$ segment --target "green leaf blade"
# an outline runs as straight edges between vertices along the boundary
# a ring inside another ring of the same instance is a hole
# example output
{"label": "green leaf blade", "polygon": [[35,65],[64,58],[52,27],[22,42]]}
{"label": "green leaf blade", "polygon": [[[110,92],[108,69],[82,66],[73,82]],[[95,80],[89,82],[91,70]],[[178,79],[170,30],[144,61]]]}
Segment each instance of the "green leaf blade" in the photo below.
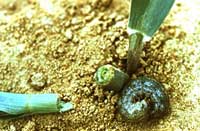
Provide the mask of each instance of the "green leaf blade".
{"label": "green leaf blade", "polygon": [[146,35],[150,37],[154,36],[153,35],[157,30],[160,26],[167,15],[172,6],[174,2],[174,0],[131,0],[130,14],[129,19],[128,27],[132,30],[134,30]]}

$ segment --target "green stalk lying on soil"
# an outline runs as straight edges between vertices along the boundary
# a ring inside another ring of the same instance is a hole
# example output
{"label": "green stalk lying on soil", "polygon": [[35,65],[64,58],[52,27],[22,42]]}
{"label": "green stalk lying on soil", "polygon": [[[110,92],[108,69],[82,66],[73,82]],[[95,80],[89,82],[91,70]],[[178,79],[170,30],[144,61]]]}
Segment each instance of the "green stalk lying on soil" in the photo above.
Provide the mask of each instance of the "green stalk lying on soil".
{"label": "green stalk lying on soil", "polygon": [[69,102],[66,103],[60,100],[59,96],[56,94],[18,94],[14,93],[0,92],[0,119],[14,118],[17,117],[29,115],[31,114],[44,113],[63,112],[73,109],[73,104]]}

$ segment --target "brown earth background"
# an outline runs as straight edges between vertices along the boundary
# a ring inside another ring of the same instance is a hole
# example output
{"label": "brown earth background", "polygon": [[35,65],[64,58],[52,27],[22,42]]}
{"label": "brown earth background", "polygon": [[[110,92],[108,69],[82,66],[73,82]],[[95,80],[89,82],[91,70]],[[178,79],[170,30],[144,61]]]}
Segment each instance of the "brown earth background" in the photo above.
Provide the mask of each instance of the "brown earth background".
{"label": "brown earth background", "polygon": [[75,106],[74,110],[64,113],[59,113],[40,115],[35,115],[10,121],[0,121],[0,130],[3,131],[104,131],[155,131],[159,130],[163,131],[200,130],[200,61],[200,0],[194,0],[190,1],[182,0],[177,0],[168,16],[158,31],[154,36],[151,41],[146,43],[142,53],[142,57],[140,61],[141,65],[132,77],[134,78],[141,75],[150,76],[161,82],[164,86],[170,98],[171,112],[167,116],[160,120],[153,120],[149,122],[135,124],[121,121],[121,116],[117,115],[116,105],[119,95],[113,92],[103,91],[101,87],[97,86],[93,78],[95,72],[98,67],[105,64],[111,64],[125,71],[128,45],[128,36],[126,31],[129,7],[129,0],[25,0],[0,0],[0,90],[4,91],[20,93],[57,93],[61,95],[62,99],[73,102]]}

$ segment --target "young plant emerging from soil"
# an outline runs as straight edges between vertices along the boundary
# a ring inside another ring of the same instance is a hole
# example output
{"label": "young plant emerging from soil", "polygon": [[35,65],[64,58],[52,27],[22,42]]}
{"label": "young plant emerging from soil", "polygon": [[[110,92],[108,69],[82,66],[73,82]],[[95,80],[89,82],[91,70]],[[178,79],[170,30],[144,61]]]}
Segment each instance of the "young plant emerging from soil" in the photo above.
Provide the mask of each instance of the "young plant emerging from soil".
{"label": "young plant emerging from soil", "polygon": [[127,71],[130,76],[137,68],[140,56],[140,54],[143,48],[143,42],[150,40],[154,33],[156,32],[171,8],[174,2],[174,0],[131,0],[130,7],[130,11],[128,25],[128,32],[130,36],[129,41],[128,57],[127,64]]}
{"label": "young plant emerging from soil", "polygon": [[[127,74],[114,67],[110,65],[106,65],[108,66],[103,66],[98,69],[95,75],[95,79],[98,84],[109,90],[120,91],[124,87],[122,91],[121,97],[118,103],[119,108],[119,112],[126,120],[135,122],[137,121],[146,120],[150,118],[156,118],[161,116],[166,113],[169,107],[169,100],[167,96],[164,91],[164,87],[158,82],[150,78],[146,77],[140,77],[135,80],[131,80],[127,86],[127,78],[128,80]],[[150,40],[153,35],[158,29],[161,24],[168,13],[174,2],[174,0],[166,0],[168,1],[160,0],[131,0],[130,7],[130,12],[128,25],[129,41],[129,45],[127,63],[127,72],[130,77],[137,69],[140,57],[140,54],[143,48],[143,42]]]}

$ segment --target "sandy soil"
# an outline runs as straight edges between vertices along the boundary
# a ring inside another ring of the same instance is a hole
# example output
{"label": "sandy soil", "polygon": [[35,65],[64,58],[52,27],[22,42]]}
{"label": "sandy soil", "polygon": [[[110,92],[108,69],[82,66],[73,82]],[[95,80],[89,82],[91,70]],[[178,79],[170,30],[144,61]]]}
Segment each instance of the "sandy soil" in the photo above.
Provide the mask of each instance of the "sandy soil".
{"label": "sandy soil", "polygon": [[[0,90],[4,91],[24,93],[58,93],[66,100],[72,101],[75,105],[75,109],[65,113],[59,114],[35,115],[10,121],[0,121],[0,131],[64,131],[84,131],[89,130],[99,131],[104,130],[108,131],[159,130],[165,131],[174,130],[200,130],[200,104],[200,84],[199,80],[200,74],[200,56],[199,52],[200,48],[200,4],[199,0],[188,1],[182,0],[177,0],[169,15],[159,30],[151,41],[145,44],[140,63],[141,65],[133,76],[146,75],[152,77],[163,83],[170,98],[171,110],[170,114],[160,120],[153,120],[149,122],[136,124],[132,123],[123,122],[117,112],[116,103],[119,97],[119,94],[102,90],[102,88],[96,85],[93,79],[94,73],[99,66],[109,63],[124,70],[126,66],[126,62],[128,43],[128,36],[126,32],[128,13],[128,1],[122,0],[103,0],[87,0],[83,1],[75,0],[17,0],[7,0],[9,1],[0,0]],[[40,76],[38,79],[34,76]]]}

